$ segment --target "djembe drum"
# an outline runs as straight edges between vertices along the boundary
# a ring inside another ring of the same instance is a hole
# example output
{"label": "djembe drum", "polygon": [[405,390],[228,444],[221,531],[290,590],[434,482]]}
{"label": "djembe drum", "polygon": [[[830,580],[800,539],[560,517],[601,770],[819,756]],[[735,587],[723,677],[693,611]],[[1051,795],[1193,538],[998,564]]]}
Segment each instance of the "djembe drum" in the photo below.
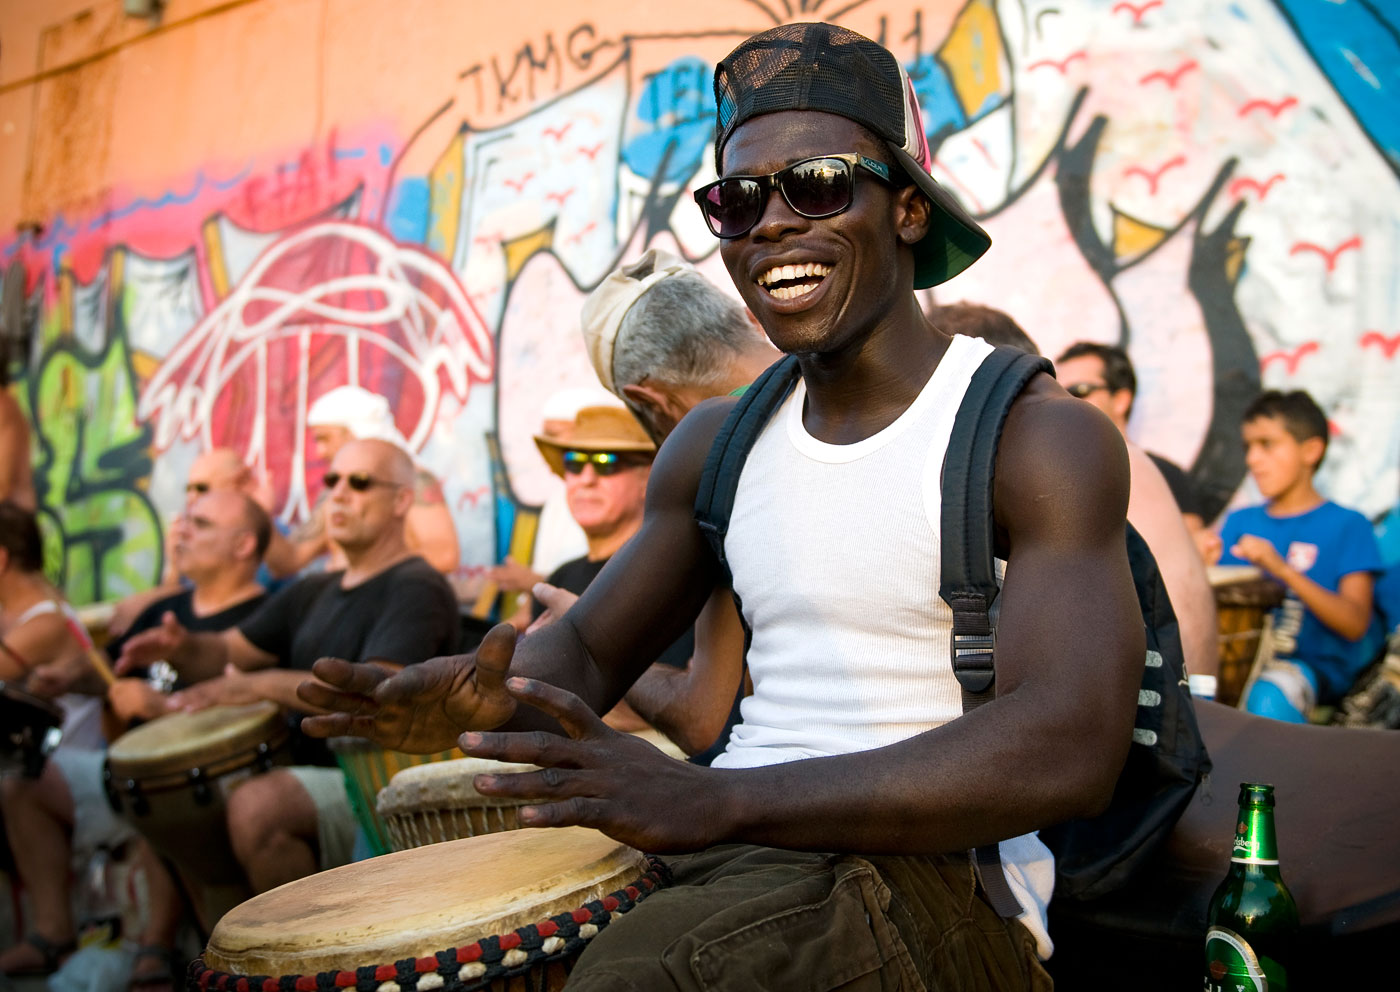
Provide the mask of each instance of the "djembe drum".
{"label": "djembe drum", "polygon": [[665,865],[586,827],[497,833],[391,854],[307,877],[255,897],[226,915],[213,930],[204,954],[190,965],[188,992],[261,992],[266,989],[442,990],[456,992],[562,989],[575,959],[598,932],[670,879]]}
{"label": "djembe drum", "polygon": [[1239,703],[1259,651],[1269,612],[1284,600],[1283,586],[1253,566],[1215,565],[1207,570],[1217,606],[1219,645],[1219,669],[1216,700],[1233,707]]}
{"label": "djembe drum", "polygon": [[0,681],[0,774],[18,773],[28,778],[37,778],[41,773],[48,756],[60,742],[63,719],[62,710],[52,702],[34,695],[14,685]]}
{"label": "djembe drum", "polygon": [[124,734],[108,749],[106,774],[108,793],[114,807],[175,865],[192,896],[205,929],[251,894],[227,835],[226,815],[227,797],[239,785],[258,772],[289,763],[288,728],[275,703],[262,702],[241,706],[217,706],[193,713],[176,713],[163,716]]}
{"label": "djembe drum", "polygon": [[350,737],[331,738],[328,743],[344,776],[349,804],[371,855],[378,856],[397,849],[391,845],[386,825],[377,810],[377,796],[397,774],[407,769],[466,757],[458,748],[422,755],[386,749],[364,738]]}
{"label": "djembe drum", "polygon": [[[538,770],[535,765],[504,763],[481,758],[466,757],[406,768],[398,772],[379,793],[376,806],[378,819],[393,850],[401,851],[425,845],[519,828],[518,809],[534,801],[526,798],[485,796],[477,791],[474,782],[475,775],[492,773],[511,774]],[[685,755],[674,743],[653,728],[635,733],[671,757],[684,761]]]}

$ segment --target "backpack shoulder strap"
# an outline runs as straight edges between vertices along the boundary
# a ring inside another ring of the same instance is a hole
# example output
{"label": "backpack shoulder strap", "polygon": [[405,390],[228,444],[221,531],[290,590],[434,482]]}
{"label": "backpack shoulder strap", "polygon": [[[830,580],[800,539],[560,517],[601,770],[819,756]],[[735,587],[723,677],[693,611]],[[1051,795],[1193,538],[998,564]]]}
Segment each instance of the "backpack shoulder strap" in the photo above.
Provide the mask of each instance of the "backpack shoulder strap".
{"label": "backpack shoulder strap", "polygon": [[[990,608],[998,594],[994,558],[993,472],[1001,433],[1010,407],[1030,379],[1040,372],[1054,373],[1048,360],[1009,348],[996,348],[975,371],[957,412],[945,457],[942,485],[940,595],[952,610],[951,663],[960,686],[964,713],[994,698],[994,661],[995,631],[990,622]],[[1007,881],[997,843],[974,848],[970,855],[988,902],[999,915],[1010,920],[1023,912]]]}
{"label": "backpack shoulder strap", "polygon": [[729,571],[724,546],[740,475],[750,450],[769,419],[795,387],[799,372],[796,357],[785,356],[765,371],[738,400],[719,430],[707,456],[696,497],[694,513],[696,521],[728,576]]}
{"label": "backpack shoulder strap", "polygon": [[941,519],[941,573],[939,594],[953,612],[952,667],[962,689],[964,712],[991,699],[994,695],[993,634],[988,611],[999,592],[994,566],[993,472],[1000,437],[1010,407],[1030,379],[1040,372],[1054,373],[1048,360],[1009,348],[997,348],[974,372],[955,419],[944,462]]}

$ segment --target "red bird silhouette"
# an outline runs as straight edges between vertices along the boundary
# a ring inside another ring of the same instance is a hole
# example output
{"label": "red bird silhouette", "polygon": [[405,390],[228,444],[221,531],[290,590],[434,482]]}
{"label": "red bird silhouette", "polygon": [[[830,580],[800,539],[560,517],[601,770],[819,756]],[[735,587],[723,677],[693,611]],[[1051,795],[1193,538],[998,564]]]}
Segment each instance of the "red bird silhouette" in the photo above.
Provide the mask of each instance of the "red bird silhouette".
{"label": "red bird silhouette", "polygon": [[1276,102],[1260,99],[1253,99],[1241,106],[1237,115],[1242,118],[1256,110],[1266,110],[1272,118],[1277,119],[1283,111],[1297,105],[1298,101],[1296,97],[1290,96]]}
{"label": "red bird silhouette", "polygon": [[465,503],[469,503],[474,508],[478,506],[481,499],[491,493],[491,487],[483,485],[473,490],[467,491],[463,491],[459,496],[457,503],[457,508],[459,512]]}
{"label": "red bird silhouette", "polygon": [[1163,0],[1149,0],[1149,2],[1139,5],[1126,2],[1119,2],[1112,9],[1113,15],[1125,10],[1133,14],[1133,22],[1135,26],[1141,24],[1143,15],[1155,8],[1163,5]]}
{"label": "red bird silhouette", "polygon": [[1171,71],[1158,70],[1144,75],[1139,81],[1139,85],[1146,85],[1157,80],[1163,81],[1170,89],[1174,90],[1182,77],[1188,72],[1199,67],[1198,62],[1192,59],[1188,59]]}
{"label": "red bird silhouette", "polygon": [[603,146],[604,142],[599,142],[590,148],[585,146],[579,146],[576,150],[585,155],[591,160],[596,160],[596,156]]}
{"label": "red bird silhouette", "polygon": [[1159,182],[1163,174],[1172,168],[1184,165],[1187,161],[1185,156],[1178,155],[1164,163],[1153,172],[1141,166],[1132,166],[1124,171],[1124,176],[1141,175],[1149,182],[1151,195],[1156,195]]}
{"label": "red bird silhouette", "polygon": [[561,142],[574,123],[571,121],[557,128],[551,127],[546,127],[542,129],[542,134],[552,137],[557,142]]}
{"label": "red bird silhouette", "polygon": [[1306,252],[1312,252],[1322,256],[1326,264],[1326,269],[1329,274],[1333,272],[1336,266],[1338,258],[1343,252],[1354,249],[1359,250],[1363,243],[1359,234],[1344,241],[1331,250],[1312,242],[1296,242],[1290,249],[1290,256]]}
{"label": "red bird silhouette", "polygon": [[1308,341],[1301,344],[1291,351],[1287,350],[1281,350],[1261,357],[1260,362],[1261,373],[1273,361],[1283,361],[1289,375],[1296,374],[1299,364],[1304,357],[1321,349],[1318,341]]}
{"label": "red bird silhouette", "polygon": [[522,192],[525,187],[535,175],[533,172],[529,172],[518,180],[514,180],[508,179],[504,180],[504,184],[513,189],[517,194]]}
{"label": "red bird silhouette", "polygon": [[1260,202],[1264,201],[1274,184],[1284,180],[1286,176],[1277,172],[1262,183],[1252,178],[1242,177],[1234,180],[1229,184],[1229,195],[1239,198],[1246,189],[1252,189]]}
{"label": "red bird silhouette", "polygon": [[1360,340],[1360,348],[1365,348],[1374,344],[1383,352],[1388,360],[1393,358],[1400,347],[1400,333],[1389,337],[1378,331],[1371,330],[1364,333]]}
{"label": "red bird silhouette", "polygon": [[562,192],[552,192],[546,193],[546,199],[555,202],[562,208],[565,204],[566,200],[575,192],[575,188],[572,187]]}
{"label": "red bird silhouette", "polygon": [[1070,54],[1062,60],[1044,59],[1029,64],[1026,70],[1031,71],[1044,67],[1052,67],[1058,70],[1061,75],[1066,75],[1070,64],[1077,59],[1087,59],[1087,52],[1081,49]]}
{"label": "red bird silhouette", "polygon": [[597,223],[591,220],[588,224],[575,233],[566,238],[566,243],[577,244],[586,236],[597,228]]}

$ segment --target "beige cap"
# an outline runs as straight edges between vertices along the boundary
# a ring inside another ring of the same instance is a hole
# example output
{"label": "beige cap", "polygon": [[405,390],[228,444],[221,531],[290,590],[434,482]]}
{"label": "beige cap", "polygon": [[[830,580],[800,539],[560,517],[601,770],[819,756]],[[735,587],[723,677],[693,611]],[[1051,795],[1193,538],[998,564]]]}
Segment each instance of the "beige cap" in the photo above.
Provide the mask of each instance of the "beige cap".
{"label": "beige cap", "polygon": [[602,385],[614,394],[618,393],[613,376],[613,359],[615,342],[622,320],[633,305],[656,283],[666,278],[696,271],[690,263],[670,253],[654,248],[646,251],[637,261],[620,267],[608,275],[585,300],[581,316],[582,329],[586,347],[594,369]]}
{"label": "beige cap", "polygon": [[554,474],[564,476],[563,455],[566,450],[589,452],[641,453],[654,454],[657,447],[630,411],[620,406],[594,406],[581,409],[568,429],[558,433],[545,433],[533,435],[538,448]]}

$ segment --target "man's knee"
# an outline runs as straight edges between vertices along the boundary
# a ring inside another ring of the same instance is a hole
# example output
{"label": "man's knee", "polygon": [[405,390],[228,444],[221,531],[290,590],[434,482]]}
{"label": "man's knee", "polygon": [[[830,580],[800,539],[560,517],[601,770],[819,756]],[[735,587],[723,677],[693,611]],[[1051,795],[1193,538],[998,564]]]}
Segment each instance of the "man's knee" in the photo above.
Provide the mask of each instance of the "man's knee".
{"label": "man's knee", "polygon": [[250,778],[233,791],[228,800],[227,817],[229,836],[236,855],[244,863],[280,837],[290,836],[310,842],[315,840],[317,827],[315,806],[306,791],[293,775],[281,768]]}

